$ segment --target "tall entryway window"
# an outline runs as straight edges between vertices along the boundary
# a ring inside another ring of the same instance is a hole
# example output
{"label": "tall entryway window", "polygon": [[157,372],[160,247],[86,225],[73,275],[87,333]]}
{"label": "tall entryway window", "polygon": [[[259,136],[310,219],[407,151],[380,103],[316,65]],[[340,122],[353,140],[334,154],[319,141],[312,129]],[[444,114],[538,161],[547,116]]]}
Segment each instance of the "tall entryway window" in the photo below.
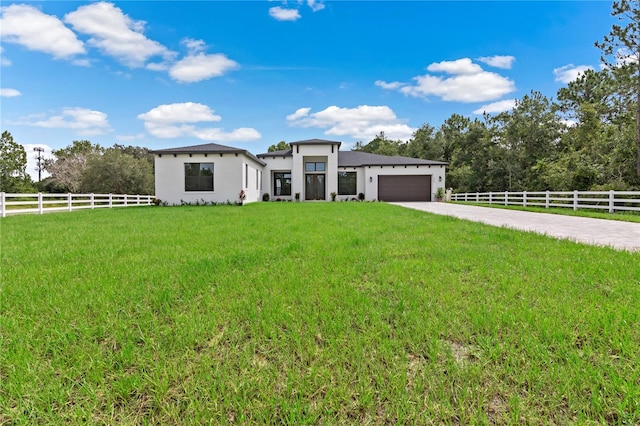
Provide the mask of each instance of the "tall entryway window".
{"label": "tall entryway window", "polygon": [[322,161],[313,161],[316,159],[309,159],[309,161],[305,161],[304,165],[305,175],[305,200],[326,200],[325,188],[326,184],[326,162]]}
{"label": "tall entryway window", "polygon": [[306,174],[305,177],[306,181],[305,188],[305,200],[326,200],[325,189],[325,174]]}

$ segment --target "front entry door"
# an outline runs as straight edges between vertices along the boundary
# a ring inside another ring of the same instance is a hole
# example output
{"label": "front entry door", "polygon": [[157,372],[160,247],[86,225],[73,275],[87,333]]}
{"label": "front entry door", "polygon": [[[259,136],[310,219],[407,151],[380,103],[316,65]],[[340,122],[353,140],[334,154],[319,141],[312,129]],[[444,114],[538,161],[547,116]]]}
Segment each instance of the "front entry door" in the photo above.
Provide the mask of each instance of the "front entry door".
{"label": "front entry door", "polygon": [[306,200],[326,200],[325,191],[325,174],[306,174],[305,197]]}

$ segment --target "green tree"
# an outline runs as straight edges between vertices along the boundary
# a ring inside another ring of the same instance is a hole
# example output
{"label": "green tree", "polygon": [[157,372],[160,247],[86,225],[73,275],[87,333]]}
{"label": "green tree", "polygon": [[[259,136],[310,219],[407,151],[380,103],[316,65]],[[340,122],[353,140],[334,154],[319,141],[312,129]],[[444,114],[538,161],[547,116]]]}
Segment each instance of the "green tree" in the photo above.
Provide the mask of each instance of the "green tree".
{"label": "green tree", "polygon": [[640,184],[636,173],[635,136],[636,127],[635,110],[635,103],[628,73],[612,72],[609,68],[601,71],[587,71],[578,79],[558,91],[559,108],[566,117],[574,123],[563,133],[551,160],[541,162],[539,169],[547,183],[555,190],[588,189],[632,189]]}
{"label": "green tree", "polygon": [[284,141],[281,141],[276,144],[269,146],[268,151],[268,152],[272,152],[288,150],[290,149],[290,145]]}
{"label": "green tree", "polygon": [[48,183],[61,191],[66,192],[79,192],[80,190],[84,172],[89,161],[93,158],[102,154],[105,150],[98,145],[93,145],[90,141],[84,140],[79,141],[73,141],[71,145],[61,149],[52,151],[55,159],[45,160],[45,169],[51,174],[51,178]]}
{"label": "green tree", "polygon": [[504,151],[504,166],[507,172],[507,180],[505,189],[511,191],[531,191],[548,189],[540,175],[534,167],[538,162],[550,156],[554,149],[564,127],[557,112],[558,106],[539,92],[532,91],[530,95],[525,95],[522,99],[517,101],[512,111],[502,113],[490,119],[492,126],[493,139]]}
{"label": "green tree", "polygon": [[105,150],[102,155],[96,155],[89,158],[82,176],[80,186],[81,192],[90,193],[144,194],[153,194],[154,188],[154,178],[152,166],[145,156],[136,157],[117,146]]}
{"label": "green tree", "polygon": [[0,140],[0,192],[11,192],[16,193],[29,192],[33,192],[34,189],[30,178],[26,173],[27,156],[23,146],[15,142],[11,133],[7,131],[3,131]]}
{"label": "green tree", "polygon": [[457,116],[449,123],[459,125],[455,134],[451,132],[452,128],[446,129],[451,138],[451,155],[449,169],[447,176],[448,185],[460,192],[480,192],[502,188],[502,182],[495,182],[495,175],[501,175],[495,171],[495,158],[499,157],[498,149],[492,140],[490,131],[485,124],[479,120],[458,120],[461,116]]}
{"label": "green tree", "polygon": [[614,121],[621,110],[625,110],[616,99],[615,81],[609,69],[599,71],[587,70],[581,74],[579,78],[569,83],[558,91],[558,99],[559,111],[569,120],[578,120],[582,105],[588,104],[592,105],[602,121]]}
{"label": "green tree", "polygon": [[428,159],[430,160],[443,161],[445,156],[445,139],[437,137],[434,127],[426,123],[413,133],[412,137],[407,144],[402,145],[402,155],[414,158]]}
{"label": "green tree", "polygon": [[365,145],[361,142],[357,142],[353,150],[383,155],[394,156],[399,155],[403,155],[401,146],[405,143],[401,141],[395,141],[386,138],[385,134],[381,131],[375,138]]}
{"label": "green tree", "polygon": [[634,84],[633,99],[635,106],[636,177],[640,178],[640,0],[622,0],[612,2],[612,16],[616,18],[619,23],[613,25],[609,34],[604,36],[602,42],[596,42],[595,46],[601,49],[603,62],[614,73],[618,75],[618,79],[622,79],[622,75],[627,75]]}

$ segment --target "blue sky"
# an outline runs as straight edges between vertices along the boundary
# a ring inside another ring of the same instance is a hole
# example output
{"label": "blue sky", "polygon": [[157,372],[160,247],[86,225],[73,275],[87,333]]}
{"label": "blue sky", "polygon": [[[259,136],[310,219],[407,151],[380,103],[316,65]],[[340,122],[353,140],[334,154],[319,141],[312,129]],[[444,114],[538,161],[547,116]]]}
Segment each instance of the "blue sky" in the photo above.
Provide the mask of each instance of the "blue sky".
{"label": "blue sky", "polygon": [[34,145],[56,150],[83,138],[107,147],[116,143],[157,149],[213,142],[247,149],[254,153],[265,153],[270,144],[318,137],[342,141],[345,150],[358,141],[368,142],[382,130],[389,138],[406,140],[425,122],[437,127],[453,113],[474,117],[485,111],[496,113],[510,108],[515,100],[536,89],[551,98],[583,69],[600,69],[600,52],[594,46],[611,28],[610,1],[470,1],[290,1],[226,1],[2,2],[0,92],[2,130],[9,130],[31,158]]}

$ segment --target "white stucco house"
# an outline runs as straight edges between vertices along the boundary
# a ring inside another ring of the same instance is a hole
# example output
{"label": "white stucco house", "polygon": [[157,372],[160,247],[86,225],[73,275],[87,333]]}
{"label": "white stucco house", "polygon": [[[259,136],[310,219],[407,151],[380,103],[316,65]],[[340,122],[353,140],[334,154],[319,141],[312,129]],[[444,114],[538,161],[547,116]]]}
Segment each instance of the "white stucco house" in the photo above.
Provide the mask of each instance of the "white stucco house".
{"label": "white stucco house", "polygon": [[433,201],[438,188],[445,188],[445,168],[448,163],[397,156],[385,156],[356,151],[339,151],[342,142],[318,139],[290,142],[291,149],[255,155],[246,150],[211,143],[207,144],[151,151],[155,156],[155,193],[157,198],[170,204],[193,203],[198,201],[215,202],[238,201],[240,192],[244,191],[245,196],[244,203],[262,201],[264,193],[269,194],[269,199],[294,200],[298,193],[300,201],[321,200],[331,200],[331,193],[335,192],[337,200],[357,198],[362,193],[365,200],[394,201]]}

